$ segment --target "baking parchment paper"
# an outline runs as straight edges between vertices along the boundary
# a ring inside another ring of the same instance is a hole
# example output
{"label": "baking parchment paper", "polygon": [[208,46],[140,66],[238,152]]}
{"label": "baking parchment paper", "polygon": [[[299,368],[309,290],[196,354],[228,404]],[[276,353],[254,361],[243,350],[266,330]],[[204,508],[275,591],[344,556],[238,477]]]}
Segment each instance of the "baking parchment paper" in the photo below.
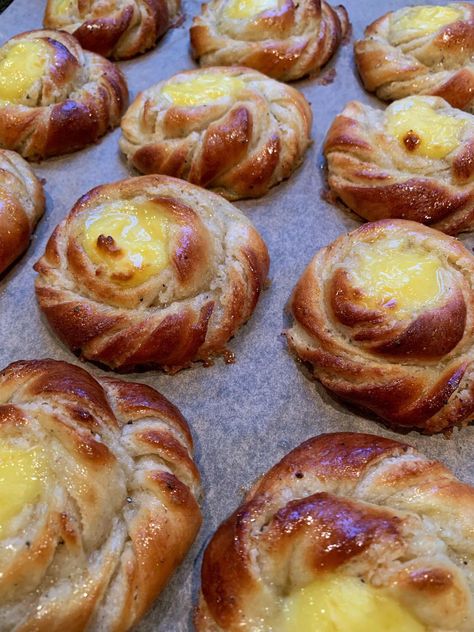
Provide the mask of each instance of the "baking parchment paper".
{"label": "baking parchment paper", "polygon": [[[203,548],[216,527],[239,503],[246,488],[281,457],[304,440],[321,432],[342,431],[369,432],[399,439],[446,463],[463,479],[474,484],[472,452],[474,444],[474,425],[456,432],[448,439],[443,436],[426,437],[414,432],[404,436],[387,430],[380,423],[364,418],[333,400],[289,354],[281,331],[289,324],[283,310],[294,285],[314,253],[342,233],[360,225],[355,217],[326,202],[321,196],[325,186],[321,148],[326,131],[335,115],[341,111],[348,100],[357,99],[383,107],[382,103],[364,92],[354,67],[352,41],[362,35],[364,27],[384,12],[404,6],[403,0],[344,0],[354,29],[351,42],[342,47],[323,73],[337,72],[332,83],[311,79],[292,83],[311,101],[314,115],[313,142],[302,167],[290,178],[261,199],[236,203],[252,219],[267,243],[271,255],[270,286],[263,294],[254,315],[229,344],[237,362],[227,365],[221,358],[208,368],[198,365],[172,376],[156,371],[123,376],[152,385],[177,405],[189,421],[195,441],[196,459],[203,478],[203,526],[196,542],[149,614],[137,627],[138,632],[181,632],[192,630],[192,613],[199,587],[199,574]],[[29,250],[0,282],[0,368],[16,360],[49,357],[83,365],[95,376],[105,373],[94,365],[82,363],[54,337],[38,310],[34,293],[34,263],[41,255],[54,226],[66,215],[78,197],[96,185],[131,176],[118,148],[119,130],[115,130],[93,146],[68,156],[33,165],[39,177],[46,179],[47,210],[35,233]],[[189,54],[188,30],[193,16],[199,11],[199,1],[183,0],[186,19],[182,26],[167,33],[156,49],[133,60],[119,64],[127,76],[131,100],[141,90],[181,70],[196,67]],[[0,17],[0,45],[10,37],[25,30],[41,28],[46,0],[16,0]],[[474,234],[460,237],[469,248],[474,244]]]}

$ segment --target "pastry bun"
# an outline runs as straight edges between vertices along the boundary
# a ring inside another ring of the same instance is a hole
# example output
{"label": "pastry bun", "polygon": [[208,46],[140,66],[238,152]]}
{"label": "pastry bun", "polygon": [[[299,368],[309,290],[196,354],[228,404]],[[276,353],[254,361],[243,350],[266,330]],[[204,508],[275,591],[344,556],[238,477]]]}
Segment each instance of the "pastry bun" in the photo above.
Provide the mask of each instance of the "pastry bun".
{"label": "pastry bun", "polygon": [[287,333],[289,345],[299,358],[311,365],[315,376],[333,393],[363,408],[373,411],[390,426],[415,428],[429,434],[469,423],[474,411],[474,386],[472,372],[474,333],[474,296],[472,285],[474,257],[458,240],[418,223],[402,220],[383,220],[365,225],[350,233],[343,235],[317,253],[297,283],[290,305],[294,323]]}
{"label": "pastry bun", "polygon": [[474,113],[474,68],[472,62],[474,54],[474,6],[469,2],[458,2],[440,6],[418,5],[387,13],[366,27],[364,38],[355,43],[355,59],[362,80],[366,89],[384,100],[389,101],[416,94],[424,94],[442,97],[454,107]]}
{"label": "pastry bun", "polygon": [[255,3],[251,0],[211,0],[202,6],[201,14],[194,18],[190,32],[193,55],[201,66],[240,65],[251,67],[275,79],[283,81],[295,80],[309,74],[315,75],[334,55],[348,31],[350,26],[346,10],[342,5],[334,8],[323,0],[265,0]]}
{"label": "pastry bun", "polygon": [[126,113],[121,123],[123,135],[119,143],[130,164],[143,173],[161,173],[182,178],[195,184],[209,188],[229,199],[262,196],[272,186],[289,177],[301,162],[310,141],[312,116],[310,107],[303,95],[291,87],[273,80],[255,71],[242,67],[216,67],[179,73],[168,80],[163,81],[139,94]]}
{"label": "pastry bun", "polygon": [[195,360],[208,361],[212,355],[224,353],[226,342],[252,314],[267,276],[269,261],[266,246],[249,220],[237,209],[220,197],[180,180],[163,176],[143,176],[97,187],[79,199],[66,219],[61,222],[51,236],[44,255],[34,267],[39,274],[36,283],[38,301],[52,328],[68,346],[83,357],[118,370],[158,366],[174,372]]}
{"label": "pastry bun", "polygon": [[347,632],[358,630],[393,632],[470,632],[474,627],[473,593],[471,571],[474,560],[472,544],[472,525],[474,521],[474,489],[459,481],[449,469],[405,444],[372,435],[349,433],[336,433],[310,438],[287,455],[261,478],[247,495],[243,504],[220,526],[207,547],[203,558],[201,596],[195,622],[198,632],[276,630],[300,632],[319,629]]}
{"label": "pastry bun", "polygon": [[336,117],[327,134],[324,150],[328,166],[328,182],[331,189],[347,206],[363,218],[371,221],[387,218],[400,218],[421,222],[450,234],[474,229],[474,116],[453,108],[440,97],[416,96],[396,101],[383,111],[355,101],[348,103],[340,115]]}
{"label": "pastry bun", "polygon": [[36,224],[44,212],[45,198],[42,185],[28,164],[15,152],[0,149],[0,275],[27,249],[30,241],[31,234]]}
{"label": "pastry bun", "polygon": [[35,30],[18,35],[10,39],[0,49],[0,147],[17,151],[24,157],[34,160],[76,151],[96,141],[110,129],[118,125],[128,97],[126,82],[120,70],[105,58],[83,50],[76,39],[66,32],[49,30]]}
{"label": "pastry bun", "polygon": [[197,534],[201,520],[198,503],[200,478],[192,457],[192,439],[186,422],[176,407],[149,386],[110,378],[95,379],[82,368],[52,360],[14,362],[0,373],[0,497],[1,593],[0,629],[30,632],[42,630],[76,630],[125,632],[134,626],[149,608],[187,552]]}
{"label": "pastry bun", "polygon": [[156,41],[171,27],[176,24],[181,16],[181,4],[180,0],[119,0],[103,0],[99,2],[92,0],[47,0],[44,21],[45,28],[64,30],[74,35],[85,49],[113,59],[127,59],[142,53],[156,45]]}

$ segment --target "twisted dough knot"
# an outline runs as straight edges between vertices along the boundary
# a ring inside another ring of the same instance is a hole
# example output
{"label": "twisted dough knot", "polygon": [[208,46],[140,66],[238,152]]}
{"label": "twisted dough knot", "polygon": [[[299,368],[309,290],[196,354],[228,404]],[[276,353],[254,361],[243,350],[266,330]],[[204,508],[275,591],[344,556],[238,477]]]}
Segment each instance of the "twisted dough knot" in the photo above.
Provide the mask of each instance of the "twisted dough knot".
{"label": "twisted dough knot", "polygon": [[341,397],[373,411],[391,425],[418,428],[430,433],[466,423],[472,417],[474,402],[472,373],[474,300],[473,288],[474,256],[456,240],[419,224],[402,220],[384,221],[365,225],[349,234],[340,237],[314,257],[296,285],[291,302],[291,309],[295,322],[287,333],[289,345],[302,360],[312,364],[314,375],[329,389]]}
{"label": "twisted dough knot", "polygon": [[[377,94],[382,100],[392,100],[415,94],[428,94],[442,97],[455,107],[474,113],[474,6],[470,3],[459,2],[440,7],[409,7],[385,14],[367,27],[364,39],[355,42],[355,56],[358,69],[366,89]],[[443,20],[443,13],[431,13],[441,10],[446,12]],[[413,21],[420,19],[419,25],[413,25]]]}
{"label": "twisted dough knot", "polygon": [[[200,513],[196,500],[199,493],[199,475],[191,458],[192,441],[186,421],[175,407],[157,392],[148,386],[111,379],[96,380],[84,370],[63,362],[44,360],[16,362],[0,373],[0,417],[1,449],[6,455],[2,467],[17,468],[18,485],[11,491],[3,481],[2,498],[7,494],[13,503],[18,503],[17,493],[24,494],[26,499],[7,523],[1,523],[0,591],[1,601],[0,630],[20,632],[55,630],[127,631],[147,610],[191,545],[200,525]],[[2,518],[6,509],[2,499]]]}
{"label": "twisted dough knot", "polygon": [[243,68],[217,67],[180,73],[140,93],[123,118],[120,145],[132,165],[143,173],[161,173],[185,179],[195,184],[210,188],[230,199],[262,196],[272,186],[291,175],[301,162],[310,141],[312,117],[310,106],[302,94],[290,87],[272,80],[260,73]]}
{"label": "twisted dough knot", "polygon": [[[120,70],[110,62],[100,56],[83,50],[75,38],[64,32],[48,30],[37,30],[21,34],[10,39],[0,50],[0,63],[14,56],[14,64],[20,64],[18,72],[14,72],[11,78],[12,84],[36,63],[38,76],[32,76],[30,83],[14,94],[0,101],[0,146],[18,151],[23,156],[30,159],[37,159],[75,151],[93,142],[106,133],[108,129],[118,125],[128,97],[126,82]],[[2,89],[12,89],[4,85]]]}
{"label": "twisted dough knot", "polygon": [[[362,434],[338,433],[312,438],[291,452],[260,479],[247,496],[243,505],[218,528],[205,553],[202,570],[202,594],[196,622],[199,632],[274,630],[286,630],[282,623],[287,598],[316,580],[328,577],[355,578],[393,598],[424,625],[427,632],[438,630],[468,632],[474,628],[470,566],[474,560],[472,529],[474,514],[473,488],[461,482],[440,463],[429,459],[408,446],[385,438]],[[356,604],[341,604],[348,610],[358,608]]]}
{"label": "twisted dough knot", "polygon": [[0,150],[0,274],[28,247],[31,234],[37,222],[44,212],[45,200],[43,189],[41,184],[27,163],[16,153],[5,150]]}
{"label": "twisted dough knot", "polygon": [[218,196],[178,180],[161,176],[144,176],[98,187],[81,198],[50,238],[45,254],[35,267],[39,274],[36,285],[38,300],[52,327],[67,344],[87,358],[121,370],[143,365],[161,366],[169,370],[177,370],[197,359],[208,360],[211,355],[224,352],[225,343],[251,315],[267,275],[269,262],[266,246],[253,226],[238,210]]}
{"label": "twisted dough knot", "polygon": [[[258,70],[275,79],[286,81],[295,80],[309,74],[316,74],[333,56],[349,29],[349,20],[344,6],[333,8],[323,0],[278,0],[260,3],[256,3],[256,8],[263,4],[263,10],[257,8],[241,18],[236,0],[212,0],[202,6],[202,13],[194,18],[190,32],[193,55],[202,66],[241,64]],[[248,2],[250,8],[254,5]]]}
{"label": "twisted dough knot", "polygon": [[[328,162],[328,180],[330,188],[342,199],[345,204],[363,218],[372,221],[384,218],[400,218],[422,222],[447,233],[454,234],[474,228],[474,117],[468,114],[450,107],[443,99],[434,97],[414,97],[398,101],[387,108],[385,112],[355,101],[348,103],[341,114],[332,123],[325,141],[324,153]],[[396,138],[390,131],[390,120],[412,110],[416,112],[420,106],[419,122],[424,130],[421,134],[412,128],[403,138]],[[440,151],[440,146],[446,138],[445,122],[460,128],[455,142]],[[435,125],[438,118],[441,122],[439,128],[431,129],[422,120],[426,111]]]}
{"label": "twisted dough knot", "polygon": [[126,59],[144,52],[155,45],[157,40],[172,26],[179,21],[181,9],[181,0],[48,0],[44,20],[44,27],[63,30],[74,35],[84,48],[113,59]]}

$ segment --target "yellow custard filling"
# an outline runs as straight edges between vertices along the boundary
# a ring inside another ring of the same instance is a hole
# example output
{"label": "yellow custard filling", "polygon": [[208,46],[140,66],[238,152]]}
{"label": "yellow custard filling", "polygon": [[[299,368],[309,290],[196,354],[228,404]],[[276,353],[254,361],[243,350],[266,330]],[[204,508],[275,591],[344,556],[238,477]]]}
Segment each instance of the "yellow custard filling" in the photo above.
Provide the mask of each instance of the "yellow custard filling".
{"label": "yellow custard filling", "polygon": [[82,241],[83,247],[92,262],[103,267],[112,280],[125,286],[136,286],[162,271],[169,263],[169,241],[171,221],[165,208],[154,202],[135,202],[119,201],[104,205],[86,216]]}
{"label": "yellow custard filling", "polygon": [[63,16],[69,13],[72,8],[73,4],[73,0],[53,0],[51,8],[52,13],[58,17]]}
{"label": "yellow custard filling", "polygon": [[371,310],[383,307],[392,310],[414,311],[438,300],[444,290],[441,261],[435,256],[418,247],[408,248],[395,239],[383,239],[370,243],[361,243],[353,253],[349,272],[353,285],[364,292],[360,303]]}
{"label": "yellow custard filling", "polygon": [[393,39],[411,39],[420,37],[434,33],[441,28],[461,18],[463,14],[460,9],[447,6],[422,6],[418,7],[409,8],[394,14],[391,21],[390,30],[390,34]]}
{"label": "yellow custard filling", "polygon": [[397,139],[407,152],[435,159],[442,159],[459,146],[461,132],[465,125],[465,121],[436,111],[429,102],[420,97],[413,97],[391,105],[386,112],[386,129],[389,135]]}
{"label": "yellow custard filling", "polygon": [[16,104],[27,103],[27,93],[38,80],[44,75],[46,67],[50,60],[50,50],[46,42],[39,40],[25,40],[12,45],[5,56],[0,61],[0,100]]}
{"label": "yellow custard filling", "polygon": [[224,16],[231,19],[245,19],[252,18],[265,11],[278,8],[279,4],[279,0],[229,0],[226,5],[224,12]]}
{"label": "yellow custard filling", "polygon": [[36,503],[41,496],[47,475],[47,469],[46,460],[43,452],[40,448],[22,449],[2,446],[0,450],[0,536],[7,536],[10,521],[21,512],[26,505]]}
{"label": "yellow custard filling", "polygon": [[356,578],[333,575],[328,575],[317,580],[290,595],[285,601],[283,621],[272,629],[278,632],[425,632],[426,628],[406,609],[398,602],[380,590]]}
{"label": "yellow custard filling", "polygon": [[225,75],[213,73],[204,73],[196,75],[192,78],[186,81],[170,82],[163,87],[162,93],[166,98],[174,104],[180,106],[192,106],[205,105],[221,98],[234,95],[243,89],[245,85],[241,79]]}

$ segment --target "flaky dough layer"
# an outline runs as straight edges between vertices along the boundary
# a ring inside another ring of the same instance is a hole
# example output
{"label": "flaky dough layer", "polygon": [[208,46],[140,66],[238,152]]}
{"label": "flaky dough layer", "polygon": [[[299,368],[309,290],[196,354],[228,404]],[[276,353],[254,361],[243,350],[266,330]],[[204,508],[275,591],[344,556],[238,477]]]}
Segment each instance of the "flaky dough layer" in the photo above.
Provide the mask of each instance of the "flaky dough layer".
{"label": "flaky dough layer", "polygon": [[67,31],[76,37],[84,48],[104,56],[117,60],[131,58],[155,46],[157,40],[171,27],[178,22],[181,16],[181,0],[75,0],[69,3],[66,11],[57,11],[58,0],[48,0],[44,18],[44,27]]}
{"label": "flaky dough layer", "polygon": [[461,17],[453,23],[441,28],[434,33],[420,37],[408,35],[394,38],[390,32],[391,22],[409,8],[387,13],[375,21],[367,27],[364,38],[355,43],[355,56],[358,69],[366,89],[371,92],[375,92],[379,98],[390,101],[415,94],[425,94],[442,97],[454,107],[474,113],[474,7],[472,3],[461,2],[444,5],[461,11]]}
{"label": "flaky dough layer", "polygon": [[15,152],[0,149],[0,274],[27,249],[32,232],[36,224],[44,212],[45,202],[43,187],[28,164]]}
{"label": "flaky dough layer", "polygon": [[13,45],[25,40],[41,40],[49,49],[52,59],[45,74],[32,86],[23,103],[19,104],[3,102],[0,106],[0,147],[17,151],[24,157],[33,160],[76,151],[96,141],[110,129],[118,125],[128,98],[128,92],[124,76],[116,66],[101,56],[83,50],[77,40],[66,32],[49,30],[37,30],[20,34],[12,38],[0,48],[0,60]]}
{"label": "flaky dough layer", "polygon": [[[331,391],[340,397],[374,412],[391,426],[416,428],[429,434],[468,423],[474,414],[474,289],[474,256],[457,240],[420,224],[403,220],[383,220],[365,225],[351,233],[343,235],[317,253],[295,286],[290,305],[294,321],[286,335],[290,347],[300,359],[310,364],[314,375]],[[434,303],[400,314],[394,313],[389,304],[372,308],[364,304],[364,293],[351,271],[357,271],[357,252],[360,244],[371,244],[380,238],[399,241],[402,246],[437,258],[443,278],[443,290]]]}
{"label": "flaky dough layer", "polygon": [[[328,166],[328,182],[331,189],[348,207],[367,220],[372,221],[387,218],[400,218],[421,222],[452,235],[474,229],[474,116],[453,108],[443,99],[436,97],[418,97],[432,106],[436,113],[449,116],[464,123],[458,147],[442,158],[429,158],[405,149],[396,138],[391,137],[384,127],[387,113],[356,101],[350,102],[332,123],[325,140],[324,151]],[[400,100],[393,106],[402,107],[404,101]]]}
{"label": "flaky dough layer", "polygon": [[[129,370],[137,366],[160,366],[173,372],[196,360],[207,361],[212,355],[224,353],[226,342],[252,314],[268,273],[269,259],[265,244],[249,220],[237,209],[220,197],[183,181],[163,176],[143,176],[97,187],[82,197],[75,205],[69,215],[53,232],[44,255],[34,267],[39,274],[36,283],[38,301],[51,326],[67,345],[87,359],[106,364],[114,369]],[[170,262],[161,272],[133,287],[127,287],[113,281],[102,267],[91,260],[81,244],[84,217],[103,204],[118,201],[142,202],[154,199],[166,208],[174,226],[169,248]]]}
{"label": "flaky dough layer", "polygon": [[263,12],[253,19],[232,19],[226,16],[226,0],[212,0],[202,6],[201,14],[194,18],[190,33],[193,55],[201,66],[226,65],[241,65],[253,68],[275,79],[285,81],[296,80],[308,74],[316,74],[333,56],[347,33],[350,25],[346,11],[342,5],[334,8],[323,0],[285,0],[280,3],[280,8]]}
{"label": "flaky dough layer", "polygon": [[37,500],[24,506],[1,537],[0,578],[0,631],[5,632],[36,632],[48,630],[87,630],[91,632],[126,632],[146,613],[190,547],[198,531],[201,519],[198,504],[200,478],[192,457],[192,439],[186,422],[176,407],[149,386],[110,378],[95,379],[83,369],[66,363],[50,360],[14,362],[0,373],[0,432],[2,449],[39,450],[46,468]]}
{"label": "flaky dough layer", "polygon": [[265,630],[265,621],[277,619],[287,595],[309,584],[323,574],[334,573],[355,578],[385,591],[415,615],[429,632],[470,632],[474,626],[472,567],[474,556],[471,533],[474,519],[474,489],[461,482],[441,463],[427,458],[409,446],[389,439],[365,434],[335,433],[309,439],[287,455],[258,481],[247,495],[243,504],[219,528],[205,551],[202,569],[202,590],[196,622],[198,632],[246,631]]}
{"label": "flaky dough layer", "polygon": [[[211,67],[203,71],[197,70],[180,73],[140,93],[123,118],[120,145],[130,164],[143,173],[160,173],[181,178],[213,190],[232,200],[247,197],[257,197],[266,193],[268,189],[289,176],[299,166],[310,143],[312,117],[311,108],[302,94],[292,88],[246,68]],[[242,87],[235,93],[201,105],[177,105],[167,99],[163,92],[167,85],[181,81],[190,81],[203,75],[236,79]]]}

